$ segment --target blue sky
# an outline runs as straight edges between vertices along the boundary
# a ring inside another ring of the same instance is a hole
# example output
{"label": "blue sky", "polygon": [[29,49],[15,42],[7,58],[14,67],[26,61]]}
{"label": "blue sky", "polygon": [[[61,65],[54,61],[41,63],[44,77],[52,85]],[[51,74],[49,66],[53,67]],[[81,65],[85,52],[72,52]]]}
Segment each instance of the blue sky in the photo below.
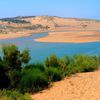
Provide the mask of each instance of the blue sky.
{"label": "blue sky", "polygon": [[43,15],[58,16],[65,17],[69,17],[84,18],[99,19],[100,21],[100,0],[0,0],[0,18],[6,17],[21,16],[28,16]]}

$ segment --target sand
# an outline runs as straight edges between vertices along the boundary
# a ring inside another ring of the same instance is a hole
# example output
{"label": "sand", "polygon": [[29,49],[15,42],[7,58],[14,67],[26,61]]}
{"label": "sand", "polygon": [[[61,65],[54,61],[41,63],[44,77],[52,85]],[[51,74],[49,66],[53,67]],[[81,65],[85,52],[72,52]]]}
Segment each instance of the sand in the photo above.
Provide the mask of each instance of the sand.
{"label": "sand", "polygon": [[46,32],[46,30],[38,30],[32,31],[28,30],[26,31],[21,31],[14,33],[10,32],[6,34],[0,34],[0,40],[7,39],[17,38],[22,37],[30,36],[30,35],[39,33]]}
{"label": "sand", "polygon": [[29,36],[31,34],[23,33],[15,33],[11,34],[13,33],[10,33],[6,34],[0,34],[0,40],[5,39],[9,39],[22,37]]}
{"label": "sand", "polygon": [[41,42],[67,42],[76,43],[89,42],[93,42],[100,41],[100,32],[94,31],[69,31],[63,32],[64,31],[60,32],[50,32],[47,34],[49,35],[41,38],[34,39],[36,40],[34,41]]}
{"label": "sand", "polygon": [[98,70],[98,71],[86,73],[80,73],[75,75],[71,77],[67,77],[63,80],[59,82],[54,83],[52,87],[50,89],[44,90],[40,93],[39,93],[32,95],[32,99],[35,100],[100,100],[100,70]]}
{"label": "sand", "polygon": [[[75,43],[86,42],[91,42],[100,41],[100,31],[98,32],[96,32],[96,30],[100,30],[100,21],[92,20],[81,19],[69,18],[65,18],[50,16],[52,17],[48,16],[36,16],[36,17],[19,18],[19,20],[24,20],[29,22],[31,23],[26,24],[9,23],[11,24],[7,23],[9,22],[0,21],[0,25],[3,26],[8,26],[5,28],[6,27],[2,27],[0,33],[1,33],[0,35],[0,39],[16,38],[18,37],[29,36],[31,32],[32,33],[37,33],[36,31],[38,30],[31,30],[30,28],[35,25],[42,25],[44,27],[48,27],[44,29],[49,31],[50,31],[48,36],[37,39],[36,40],[36,41],[43,42],[71,42]],[[40,30],[44,30],[40,28],[37,29],[39,30],[38,32],[38,33],[42,32]],[[8,33],[8,34],[1,35],[4,33]],[[26,28],[24,27],[28,27],[28,29]],[[54,31],[56,32],[51,32]],[[11,33],[12,31],[12,34],[9,33]],[[21,34],[16,34],[19,33]]]}

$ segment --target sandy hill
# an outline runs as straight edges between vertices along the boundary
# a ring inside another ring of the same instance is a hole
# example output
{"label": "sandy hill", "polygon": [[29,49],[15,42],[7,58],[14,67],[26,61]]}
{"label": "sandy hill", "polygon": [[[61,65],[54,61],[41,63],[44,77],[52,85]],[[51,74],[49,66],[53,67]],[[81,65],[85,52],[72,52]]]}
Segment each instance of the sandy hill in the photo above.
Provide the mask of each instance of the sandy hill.
{"label": "sandy hill", "polygon": [[50,27],[52,29],[60,27],[61,28],[62,27],[67,29],[78,28],[83,28],[84,29],[85,28],[94,30],[92,29],[100,29],[100,21],[92,20],[88,19],[84,19],[72,18],[65,18],[57,17],[43,16],[38,16],[36,17],[27,18],[23,18],[20,20],[24,20],[31,23],[32,24],[36,25],[37,24],[41,24],[41,25]]}
{"label": "sandy hill", "polygon": [[[5,18],[0,20],[0,24],[4,24],[8,25],[9,25],[9,23],[7,24],[7,22],[10,22],[11,23],[10,26],[11,24],[16,25],[16,24],[19,25],[17,24],[31,25],[29,26],[34,25],[41,25],[45,27],[48,27],[50,29],[60,28],[60,30],[63,29],[61,30],[65,29],[68,30],[68,29],[72,30],[73,29],[84,29],[84,28],[89,30],[93,29],[91,30],[99,30],[100,28],[100,21],[93,20],[87,19],[70,18],[65,18],[53,16],[35,16],[37,17],[33,16],[28,16],[22,17],[18,16],[20,17],[9,18]],[[2,20],[4,21],[1,21]]]}
{"label": "sandy hill", "polygon": [[[20,17],[8,18],[0,19],[0,34],[4,33],[8,34],[9,33],[26,33],[26,34],[33,33],[47,32],[49,30],[49,36],[38,40],[36,41],[43,42],[85,42],[100,41],[100,21],[87,19],[71,18],[65,18],[53,16],[23,16],[25,17],[18,16]],[[74,32],[76,31],[82,31],[80,32]],[[51,32],[56,32],[54,33],[50,33]],[[6,36],[2,36],[3,38]],[[69,31],[71,32],[68,32]]]}

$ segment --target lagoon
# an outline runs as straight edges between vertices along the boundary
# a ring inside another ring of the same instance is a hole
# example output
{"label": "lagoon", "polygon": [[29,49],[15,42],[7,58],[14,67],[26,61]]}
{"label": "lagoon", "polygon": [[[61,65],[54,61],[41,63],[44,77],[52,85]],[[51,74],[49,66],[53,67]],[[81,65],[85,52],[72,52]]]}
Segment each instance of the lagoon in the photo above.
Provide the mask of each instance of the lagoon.
{"label": "lagoon", "polygon": [[[34,39],[42,37],[48,35],[48,34],[46,31],[45,33],[41,33],[30,35],[32,36],[18,38],[12,39],[0,40],[0,45],[15,44],[17,46],[18,46],[19,49],[22,50],[26,48],[28,48],[30,52],[31,58],[32,58],[31,61],[33,62],[44,61],[46,57],[52,54],[56,54],[58,57],[62,57],[66,55],[74,56],[72,55],[77,54],[83,54],[94,55],[98,55],[100,52],[100,42],[96,42],[82,43],[48,43],[36,42]],[[1,55],[1,51],[0,49],[0,53]]]}

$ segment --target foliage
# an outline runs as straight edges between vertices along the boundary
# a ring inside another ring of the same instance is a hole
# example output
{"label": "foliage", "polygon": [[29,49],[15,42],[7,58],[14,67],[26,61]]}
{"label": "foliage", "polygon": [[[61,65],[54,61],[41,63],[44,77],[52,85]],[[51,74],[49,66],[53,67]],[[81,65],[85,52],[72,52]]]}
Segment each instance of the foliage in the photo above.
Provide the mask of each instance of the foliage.
{"label": "foliage", "polygon": [[[7,83],[6,84],[8,83],[10,85],[6,85],[4,86],[4,84],[2,88],[5,88],[7,86],[9,86],[7,88],[15,88],[19,82],[20,78],[21,68],[22,70],[22,64],[27,64],[28,63],[30,58],[29,55],[28,51],[25,50],[21,53],[15,45],[11,45],[7,46],[4,46],[2,52],[3,50],[3,56],[1,60],[1,67],[0,67],[2,70],[1,74],[2,76],[1,77],[3,81]],[[4,79],[2,77],[6,77]],[[10,84],[9,82],[10,80]]]}
{"label": "foliage", "polygon": [[30,23],[30,22],[23,20],[10,18],[3,18],[5,19],[1,19],[1,21],[5,21],[9,23],[13,23],[20,24],[25,24]]}
{"label": "foliage", "polygon": [[[52,82],[61,80],[63,78],[66,76],[71,75],[77,73],[83,72],[87,72],[94,71],[99,68],[100,64],[100,55],[98,56],[82,55],[75,55],[72,57],[67,56],[62,58],[58,58],[56,55],[52,55],[46,58],[45,62],[43,64],[41,63],[28,64],[28,63],[30,60],[29,50],[26,49],[21,52],[18,49],[15,45],[11,45],[3,47],[3,55],[4,56],[0,57],[0,89],[4,90],[2,91],[0,91],[0,97],[4,98],[1,100],[6,100],[7,97],[7,100],[17,100],[16,98],[18,98],[18,100],[28,100],[29,99],[24,99],[24,95],[17,93],[19,92],[13,91],[7,91],[2,89],[18,90],[22,93],[29,92],[36,92],[45,88]],[[19,97],[16,97],[17,96]]]}
{"label": "foliage", "polygon": [[98,67],[97,57],[93,56],[83,55],[75,55],[74,58],[74,64],[76,68],[77,66],[77,72],[88,72],[96,70]]}
{"label": "foliage", "polygon": [[50,55],[52,56],[46,58],[45,62],[45,66],[48,67],[52,66],[53,67],[58,67],[59,66],[58,61],[58,57],[57,59],[56,55],[52,54],[54,55]]}
{"label": "foliage", "polygon": [[44,72],[43,72],[38,69],[34,68],[30,68],[30,69],[25,70],[27,69],[24,70],[23,68],[22,77],[20,81],[19,87],[21,92],[35,92],[43,89],[44,88],[48,86],[48,80]]}
{"label": "foliage", "polygon": [[29,51],[30,50],[27,49],[23,50],[24,51],[20,54],[21,58],[21,61],[25,64],[26,64],[30,61],[31,57],[29,55]]}
{"label": "foliage", "polygon": [[28,95],[30,94],[22,94],[16,91],[4,90],[1,91],[0,89],[0,100],[31,100],[30,96]]}
{"label": "foliage", "polygon": [[46,73],[49,80],[49,82],[51,82],[58,81],[62,79],[62,75],[59,69],[54,67],[49,67],[48,69],[47,67]]}
{"label": "foliage", "polygon": [[20,56],[20,52],[16,46],[14,45],[10,45],[8,46],[4,46],[3,49],[3,61],[6,63],[9,70],[18,69],[16,70],[21,70],[21,65]]}
{"label": "foliage", "polygon": [[0,89],[7,88],[9,86],[10,82],[10,81],[6,73],[6,69],[4,64],[2,60],[0,60]]}

